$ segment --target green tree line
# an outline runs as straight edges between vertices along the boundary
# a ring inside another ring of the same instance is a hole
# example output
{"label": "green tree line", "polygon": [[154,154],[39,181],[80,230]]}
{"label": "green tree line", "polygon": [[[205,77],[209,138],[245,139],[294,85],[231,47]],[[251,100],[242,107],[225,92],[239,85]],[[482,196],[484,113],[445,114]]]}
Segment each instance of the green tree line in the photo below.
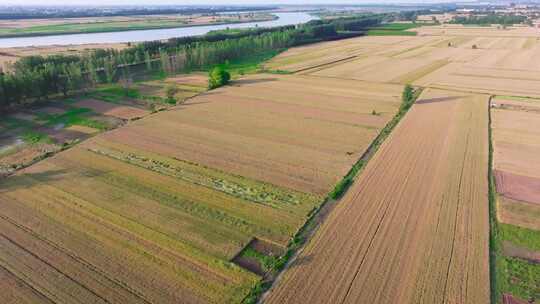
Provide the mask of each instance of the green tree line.
{"label": "green tree line", "polygon": [[168,74],[182,73],[191,71],[208,69],[219,64],[269,50],[279,50],[298,45],[327,40],[343,38],[362,34],[362,29],[381,23],[384,15],[373,15],[354,18],[348,18],[326,21],[316,20],[301,26],[290,26],[275,28],[254,29],[229,34],[225,32],[197,37],[190,37],[141,43],[123,50],[105,49],[78,56],[74,55],[32,56],[22,58],[6,71],[0,71],[0,110],[17,105],[30,103],[91,88],[101,83],[130,82],[133,75],[133,66],[142,67],[149,72],[161,71]]}
{"label": "green tree line", "polygon": [[527,17],[524,16],[512,15],[489,14],[484,16],[477,16],[463,17],[459,16],[455,17],[451,23],[457,24],[484,25],[496,24],[507,25],[520,24],[526,21]]}

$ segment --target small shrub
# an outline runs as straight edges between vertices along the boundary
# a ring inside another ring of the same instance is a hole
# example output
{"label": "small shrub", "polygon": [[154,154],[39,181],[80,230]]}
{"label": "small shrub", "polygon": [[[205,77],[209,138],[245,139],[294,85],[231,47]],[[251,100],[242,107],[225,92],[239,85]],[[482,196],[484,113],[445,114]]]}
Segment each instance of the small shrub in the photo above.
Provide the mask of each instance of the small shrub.
{"label": "small shrub", "polygon": [[166,90],[167,102],[171,104],[175,104],[177,100],[176,100],[175,96],[179,91],[178,87],[174,84],[171,84],[167,86]]}
{"label": "small shrub", "polygon": [[212,69],[209,74],[209,86],[208,84],[209,89],[214,89],[228,84],[231,78],[230,73],[226,71],[223,67],[219,66],[217,66]]}
{"label": "small shrub", "polygon": [[23,140],[27,143],[32,144],[38,143],[44,141],[48,139],[47,135],[40,133],[32,131],[29,131],[22,135]]}

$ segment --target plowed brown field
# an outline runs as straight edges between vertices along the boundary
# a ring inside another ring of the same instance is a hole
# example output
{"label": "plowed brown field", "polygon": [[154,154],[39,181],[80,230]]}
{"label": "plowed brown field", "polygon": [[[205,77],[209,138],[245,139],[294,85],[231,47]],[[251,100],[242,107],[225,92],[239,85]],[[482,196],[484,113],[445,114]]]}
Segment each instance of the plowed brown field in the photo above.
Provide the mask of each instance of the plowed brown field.
{"label": "plowed brown field", "polygon": [[488,96],[439,91],[428,89],[386,141],[342,201],[284,275],[267,299],[266,303],[489,303],[488,190],[486,175],[488,163]]}

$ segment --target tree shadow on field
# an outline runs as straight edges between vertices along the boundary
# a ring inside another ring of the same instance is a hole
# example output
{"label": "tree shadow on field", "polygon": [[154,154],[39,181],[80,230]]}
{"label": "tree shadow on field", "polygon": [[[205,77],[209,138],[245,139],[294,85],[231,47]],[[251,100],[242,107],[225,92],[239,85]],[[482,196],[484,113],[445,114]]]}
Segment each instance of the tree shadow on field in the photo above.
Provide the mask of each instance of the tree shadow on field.
{"label": "tree shadow on field", "polygon": [[269,82],[273,82],[279,80],[276,78],[260,78],[256,79],[241,79],[233,81],[230,83],[234,86],[237,86],[253,84],[264,83]]}
{"label": "tree shadow on field", "polygon": [[467,96],[453,96],[449,97],[442,97],[426,99],[422,99],[417,101],[416,104],[426,104],[442,102],[450,101],[460,99],[465,97]]}
{"label": "tree shadow on field", "polygon": [[296,258],[291,265],[290,268],[294,268],[300,266],[309,264],[313,259],[314,258],[310,255],[305,256],[301,255]]}
{"label": "tree shadow on field", "polygon": [[[66,169],[61,169],[59,170],[50,170],[42,172],[34,173],[21,173],[6,177],[0,177],[0,194],[5,193],[19,189],[28,189],[39,184],[46,184],[51,182],[58,181],[64,179],[72,178],[74,177],[69,175],[70,171]],[[87,172],[82,176],[92,178],[100,175],[106,172]]]}

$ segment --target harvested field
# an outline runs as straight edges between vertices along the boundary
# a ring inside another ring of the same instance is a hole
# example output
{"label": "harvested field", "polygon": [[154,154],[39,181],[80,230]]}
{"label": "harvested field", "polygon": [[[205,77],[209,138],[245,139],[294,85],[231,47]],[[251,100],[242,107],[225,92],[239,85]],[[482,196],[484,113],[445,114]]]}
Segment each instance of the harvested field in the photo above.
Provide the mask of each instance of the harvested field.
{"label": "harvested field", "polygon": [[421,102],[415,105],[390,136],[340,203],[284,275],[268,296],[267,303],[488,303],[490,294],[488,261],[489,257],[488,190],[486,175],[488,168],[488,96],[426,89],[421,97]]}
{"label": "harvested field", "polygon": [[496,182],[497,190],[501,195],[514,200],[523,201],[533,203],[540,205],[540,178],[536,178],[514,174],[507,172],[495,170],[494,173]]}
{"label": "harvested field", "polygon": [[517,97],[512,97],[498,97],[492,100],[492,107],[498,108],[512,110],[527,112],[531,112],[540,114],[540,100],[538,99],[527,98]]}
{"label": "harvested field", "polygon": [[503,297],[503,304],[529,304],[527,301],[521,300],[512,296],[513,295],[508,294],[504,294]]}
{"label": "harvested field", "polygon": [[[147,166],[148,154],[137,155],[130,149],[129,158],[122,158],[114,152],[115,144],[109,150],[90,141],[32,166],[3,181],[0,194],[0,223],[4,243],[0,247],[0,265],[7,268],[34,288],[47,290],[46,297],[54,301],[69,302],[76,298],[80,303],[131,303],[146,302],[169,303],[238,303],[258,278],[228,262],[238,252],[255,236],[285,244],[303,222],[307,213],[320,201],[305,194],[272,188],[221,173],[186,163],[182,164],[155,159]],[[203,177],[214,176],[230,188],[242,181],[245,189],[264,191],[262,198],[275,197],[272,202],[280,207],[250,201],[228,193],[226,189],[219,191],[203,184]],[[181,165],[181,169],[173,171],[186,176],[173,176],[172,169]],[[41,281],[49,276],[58,280]],[[41,270],[34,273],[29,267]]]}
{"label": "harvested field", "polygon": [[[351,80],[333,82],[310,76],[261,75],[235,81],[232,86],[203,94],[178,107],[136,121],[122,128],[98,135],[68,150],[46,159],[0,182],[0,266],[53,302],[114,303],[239,303],[260,277],[230,262],[254,239],[265,241],[252,243],[252,249],[264,255],[279,255],[312,211],[366,149],[373,139],[394,115],[400,103],[401,85],[372,84]],[[103,102],[83,99],[76,106],[92,109],[96,112],[110,113]],[[27,293],[22,286],[17,292]],[[41,282],[50,275],[53,279]]]}
{"label": "harvested field", "polygon": [[[534,178],[540,178],[540,114],[524,111],[518,111],[496,108],[492,109],[494,142],[494,161],[495,169],[519,175],[528,176]],[[494,102],[497,103],[497,98]]]}
{"label": "harvested field", "polygon": [[78,107],[91,109],[93,112],[104,115],[111,116],[123,119],[130,120],[143,117],[151,113],[150,112],[139,108],[116,104],[106,102],[94,99],[84,99],[75,103]]}
{"label": "harvested field", "polygon": [[447,35],[452,36],[461,36],[504,37],[511,37],[509,38],[521,37],[525,38],[532,37],[537,37],[538,33],[533,27],[508,27],[505,29],[500,29],[495,26],[488,27],[480,26],[466,26],[455,24],[445,24],[440,26],[426,26],[413,29],[415,31],[421,36],[425,35],[429,36],[433,35],[438,36],[443,36]]}
{"label": "harvested field", "polygon": [[[420,86],[480,93],[540,97],[540,61],[536,60],[540,54],[540,45],[530,36],[537,33],[531,28],[512,28],[506,31],[486,27],[480,28],[456,26],[443,27],[420,27],[418,31],[436,31],[426,36],[406,37],[365,37],[350,39],[344,42],[340,41],[324,43],[292,49],[274,58],[267,66],[275,70],[298,71],[315,76],[389,83],[412,83]],[[493,33],[504,33],[501,37]]]}
{"label": "harvested field", "polygon": [[266,64],[267,68],[275,70],[282,70],[294,72],[326,65],[344,60],[350,58],[370,54],[376,51],[387,49],[394,44],[398,44],[411,39],[411,37],[401,37],[397,36],[389,37],[381,37],[372,36],[350,39],[343,41],[337,41],[299,47],[291,49],[281,54]]}
{"label": "harvested field", "polygon": [[500,196],[497,201],[498,206],[497,211],[498,218],[501,222],[509,224],[523,227],[531,229],[540,230],[540,206],[537,204],[520,201],[516,201],[502,196]]}
{"label": "harvested field", "polygon": [[494,148],[494,169],[497,191],[500,194],[497,201],[497,211],[498,218],[501,222],[526,228],[540,230],[540,104],[539,100],[527,98],[498,97],[493,100],[492,115],[493,140]]}
{"label": "harvested field", "polygon": [[505,256],[518,258],[531,262],[531,263],[540,264],[540,252],[536,252],[513,244],[512,243],[507,241],[503,241],[503,247],[502,249]]}
{"label": "harvested field", "polygon": [[122,143],[143,151],[152,151],[170,158],[181,159],[288,188],[324,196],[349,169],[365,150],[378,133],[393,116],[399,104],[400,85],[375,85],[354,81],[340,81],[330,82],[317,78],[297,76],[260,75],[235,82],[233,88],[221,89],[200,95],[174,110],[153,116],[107,134],[102,137],[108,141]]}

